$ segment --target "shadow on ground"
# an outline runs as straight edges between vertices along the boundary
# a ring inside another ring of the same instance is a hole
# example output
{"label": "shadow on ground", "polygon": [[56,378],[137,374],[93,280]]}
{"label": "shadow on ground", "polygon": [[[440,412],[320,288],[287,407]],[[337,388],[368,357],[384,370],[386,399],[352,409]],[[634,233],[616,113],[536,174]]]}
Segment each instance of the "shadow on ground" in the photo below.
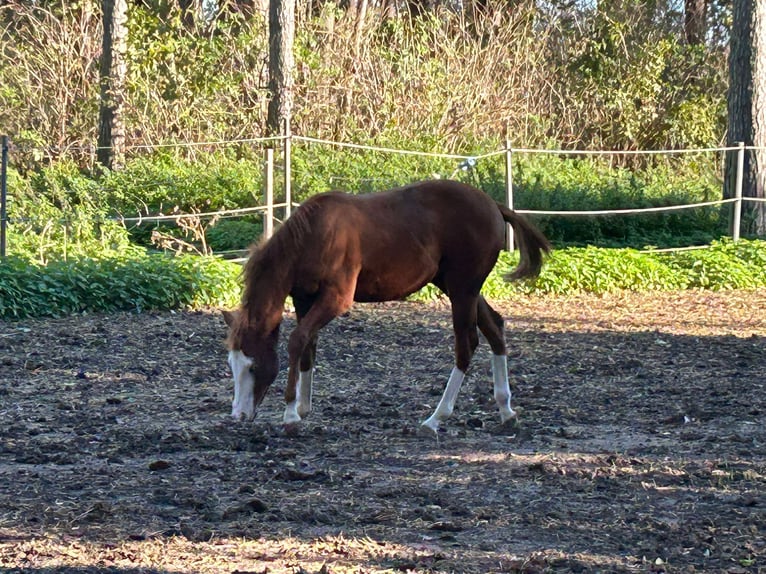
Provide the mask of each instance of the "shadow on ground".
{"label": "shadow on ground", "polygon": [[423,571],[436,572],[637,571],[755,571],[766,566],[766,431],[764,427],[766,325],[758,322],[746,333],[720,327],[714,319],[661,330],[627,325],[612,313],[583,320],[566,303],[539,302],[544,309],[507,309],[510,362],[520,420],[515,426],[499,427],[492,397],[488,348],[481,346],[452,418],[439,436],[422,436],[417,427],[437,403],[452,362],[448,309],[411,304],[360,306],[327,327],[321,336],[314,409],[296,437],[286,437],[280,428],[282,375],[252,423],[236,423],[228,419],[231,392],[222,340],[226,330],[217,313],[93,316],[0,325],[0,566],[10,572],[56,573],[135,572],[332,572]]}

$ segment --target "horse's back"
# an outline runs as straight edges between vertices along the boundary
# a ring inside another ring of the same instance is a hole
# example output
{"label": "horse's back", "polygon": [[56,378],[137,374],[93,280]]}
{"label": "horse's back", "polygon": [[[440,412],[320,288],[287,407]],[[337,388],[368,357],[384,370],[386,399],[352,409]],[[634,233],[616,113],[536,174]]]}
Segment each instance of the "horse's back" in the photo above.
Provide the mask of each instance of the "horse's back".
{"label": "horse's back", "polygon": [[332,192],[315,196],[303,204],[311,220],[310,252],[306,253],[306,265],[310,270],[309,274],[345,275],[344,270],[355,269],[356,277],[355,299],[361,301],[376,301],[402,298],[437,278],[443,284],[453,281],[450,277],[464,278],[479,286],[495,262],[504,240],[504,222],[494,202],[481,191],[460,182],[438,180],[418,183],[387,191],[361,195]]}

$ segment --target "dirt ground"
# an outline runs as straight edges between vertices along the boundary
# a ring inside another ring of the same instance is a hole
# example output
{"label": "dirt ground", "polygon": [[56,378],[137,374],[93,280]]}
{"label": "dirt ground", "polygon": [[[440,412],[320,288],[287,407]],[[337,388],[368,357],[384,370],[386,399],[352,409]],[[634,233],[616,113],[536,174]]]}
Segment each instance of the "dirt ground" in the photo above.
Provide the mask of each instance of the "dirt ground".
{"label": "dirt ground", "polygon": [[[273,573],[320,574],[361,572],[766,572],[766,292],[702,292],[524,299],[497,307],[505,316],[518,425],[502,428],[491,395],[490,353],[482,343],[452,417],[437,437],[418,434],[418,424],[435,408],[452,365],[452,336],[447,306],[409,303],[358,306],[321,332],[313,411],[296,437],[285,436],[281,428],[283,372],[251,424],[229,420],[232,391],[223,343],[226,328],[218,312],[94,315],[0,324],[0,571],[10,573]],[[286,314],[281,349],[294,320]]]}

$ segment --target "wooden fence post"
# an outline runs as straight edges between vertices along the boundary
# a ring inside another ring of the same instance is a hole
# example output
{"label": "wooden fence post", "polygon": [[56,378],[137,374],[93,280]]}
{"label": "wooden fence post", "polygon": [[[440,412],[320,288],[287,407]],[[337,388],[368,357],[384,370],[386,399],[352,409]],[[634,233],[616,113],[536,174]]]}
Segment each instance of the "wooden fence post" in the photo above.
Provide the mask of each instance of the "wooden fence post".
{"label": "wooden fence post", "polygon": [[290,217],[292,206],[291,179],[291,141],[292,137],[291,132],[291,126],[290,117],[286,117],[284,121],[285,125],[284,130],[285,137],[284,142],[283,160],[285,201],[284,216],[285,221]]}
{"label": "wooden fence post", "polygon": [[7,174],[8,152],[8,136],[3,134],[1,140],[2,152],[2,156],[0,172],[0,258],[6,258],[6,239],[7,217]]}
{"label": "wooden fence post", "polygon": [[[505,146],[505,161],[506,183],[506,205],[511,209],[513,209],[513,185],[512,162],[512,151],[510,139],[506,139]],[[514,252],[514,239],[513,228],[508,224],[506,225],[507,248],[509,252]]]}
{"label": "wooden fence post", "polygon": [[264,234],[267,239],[273,235],[274,227],[274,215],[273,176],[274,152],[273,148],[266,148],[265,153],[265,165],[264,176],[266,211],[264,221]]}
{"label": "wooden fence post", "polygon": [[744,170],[745,148],[744,142],[739,142],[737,153],[737,168],[735,190],[735,198],[732,223],[732,237],[734,241],[740,240],[740,234],[742,207],[743,187]]}

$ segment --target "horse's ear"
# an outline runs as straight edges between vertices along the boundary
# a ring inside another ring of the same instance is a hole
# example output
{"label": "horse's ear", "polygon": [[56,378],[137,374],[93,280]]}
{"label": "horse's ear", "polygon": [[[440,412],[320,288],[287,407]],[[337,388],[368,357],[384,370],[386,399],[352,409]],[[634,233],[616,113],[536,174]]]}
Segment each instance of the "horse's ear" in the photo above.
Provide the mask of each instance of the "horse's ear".
{"label": "horse's ear", "polygon": [[228,327],[231,328],[237,323],[239,316],[239,311],[235,310],[235,311],[222,310],[222,314],[225,322]]}

